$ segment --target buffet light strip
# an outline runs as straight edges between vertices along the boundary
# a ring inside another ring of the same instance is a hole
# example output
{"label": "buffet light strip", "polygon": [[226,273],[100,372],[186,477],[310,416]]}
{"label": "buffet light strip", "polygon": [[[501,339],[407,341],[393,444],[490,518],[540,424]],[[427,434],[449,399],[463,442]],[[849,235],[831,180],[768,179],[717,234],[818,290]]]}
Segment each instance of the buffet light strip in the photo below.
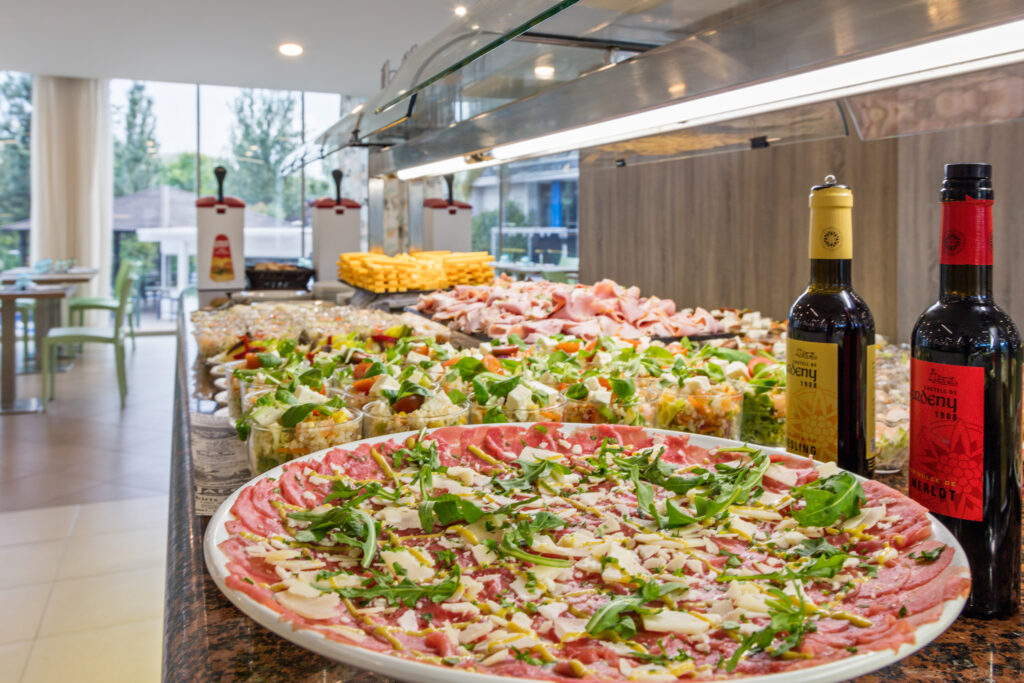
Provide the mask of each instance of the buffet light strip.
{"label": "buffet light strip", "polygon": [[436,176],[459,172],[472,168],[476,169],[492,166],[503,162],[503,160],[495,159],[478,160],[470,157],[459,156],[399,170],[395,173],[400,180],[409,180],[427,176]]}
{"label": "buffet light strip", "polygon": [[1024,46],[1021,41],[1024,30],[1024,20],[959,35],[737,89],[496,147],[490,152],[494,159],[502,161],[554,153],[663,133],[704,124],[804,105],[1024,61]]}

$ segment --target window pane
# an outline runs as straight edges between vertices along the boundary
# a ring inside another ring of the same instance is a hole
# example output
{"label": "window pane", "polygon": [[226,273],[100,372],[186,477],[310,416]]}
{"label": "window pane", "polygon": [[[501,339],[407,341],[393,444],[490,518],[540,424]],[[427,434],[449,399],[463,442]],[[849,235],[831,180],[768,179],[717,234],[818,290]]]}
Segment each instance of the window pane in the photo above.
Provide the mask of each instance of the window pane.
{"label": "window pane", "polygon": [[114,151],[114,252],[112,282],[123,258],[132,259],[140,264],[138,291],[139,320],[142,328],[173,327],[173,301],[180,290],[194,280],[188,268],[188,244],[194,240],[196,185],[196,87],[190,84],[112,80],[111,85],[111,108]]}
{"label": "window pane", "polygon": [[0,266],[6,268],[29,264],[28,244],[30,209],[30,138],[32,78],[30,74],[0,70]]}
{"label": "window pane", "polygon": [[[496,167],[459,174],[456,179],[455,190],[456,198],[465,198],[473,207],[473,249],[489,249],[499,262],[564,267],[568,273],[578,269],[578,153],[571,152],[506,164],[503,171]],[[503,204],[503,213],[499,237],[499,204]]]}

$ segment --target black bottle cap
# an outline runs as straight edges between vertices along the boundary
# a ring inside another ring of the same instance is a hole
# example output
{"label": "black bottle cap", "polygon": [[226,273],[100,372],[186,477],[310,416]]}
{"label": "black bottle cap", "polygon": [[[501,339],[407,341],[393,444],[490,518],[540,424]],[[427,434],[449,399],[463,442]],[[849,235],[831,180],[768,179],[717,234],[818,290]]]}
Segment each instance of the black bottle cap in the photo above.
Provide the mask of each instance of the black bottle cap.
{"label": "black bottle cap", "polygon": [[991,165],[987,163],[955,163],[945,165],[945,179],[950,180],[972,180],[991,179]]}

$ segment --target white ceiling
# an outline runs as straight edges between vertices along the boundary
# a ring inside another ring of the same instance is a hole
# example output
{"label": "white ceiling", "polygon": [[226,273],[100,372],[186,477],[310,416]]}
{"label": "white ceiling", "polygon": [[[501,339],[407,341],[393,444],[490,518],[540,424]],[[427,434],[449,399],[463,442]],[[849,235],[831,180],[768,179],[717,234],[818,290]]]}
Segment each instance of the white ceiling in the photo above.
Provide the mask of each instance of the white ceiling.
{"label": "white ceiling", "polygon": [[[387,58],[395,69],[409,46],[426,42],[455,18],[453,12],[455,0],[92,0],[11,0],[0,10],[0,69],[64,76],[174,81],[252,87],[332,92],[367,96],[379,90],[380,67]],[[306,52],[295,59],[278,55],[277,46],[285,41],[302,44]]]}

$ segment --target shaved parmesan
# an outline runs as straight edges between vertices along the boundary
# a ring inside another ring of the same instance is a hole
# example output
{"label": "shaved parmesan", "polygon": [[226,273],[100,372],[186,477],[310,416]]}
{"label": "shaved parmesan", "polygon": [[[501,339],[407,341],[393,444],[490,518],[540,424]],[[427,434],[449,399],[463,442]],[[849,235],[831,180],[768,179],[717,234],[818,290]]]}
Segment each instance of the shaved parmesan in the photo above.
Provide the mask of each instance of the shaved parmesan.
{"label": "shaved parmesan", "polygon": [[688,635],[703,633],[710,629],[711,624],[707,621],[698,618],[687,612],[670,610],[664,610],[657,613],[642,616],[644,627],[648,630],[656,632],[681,634]]}

